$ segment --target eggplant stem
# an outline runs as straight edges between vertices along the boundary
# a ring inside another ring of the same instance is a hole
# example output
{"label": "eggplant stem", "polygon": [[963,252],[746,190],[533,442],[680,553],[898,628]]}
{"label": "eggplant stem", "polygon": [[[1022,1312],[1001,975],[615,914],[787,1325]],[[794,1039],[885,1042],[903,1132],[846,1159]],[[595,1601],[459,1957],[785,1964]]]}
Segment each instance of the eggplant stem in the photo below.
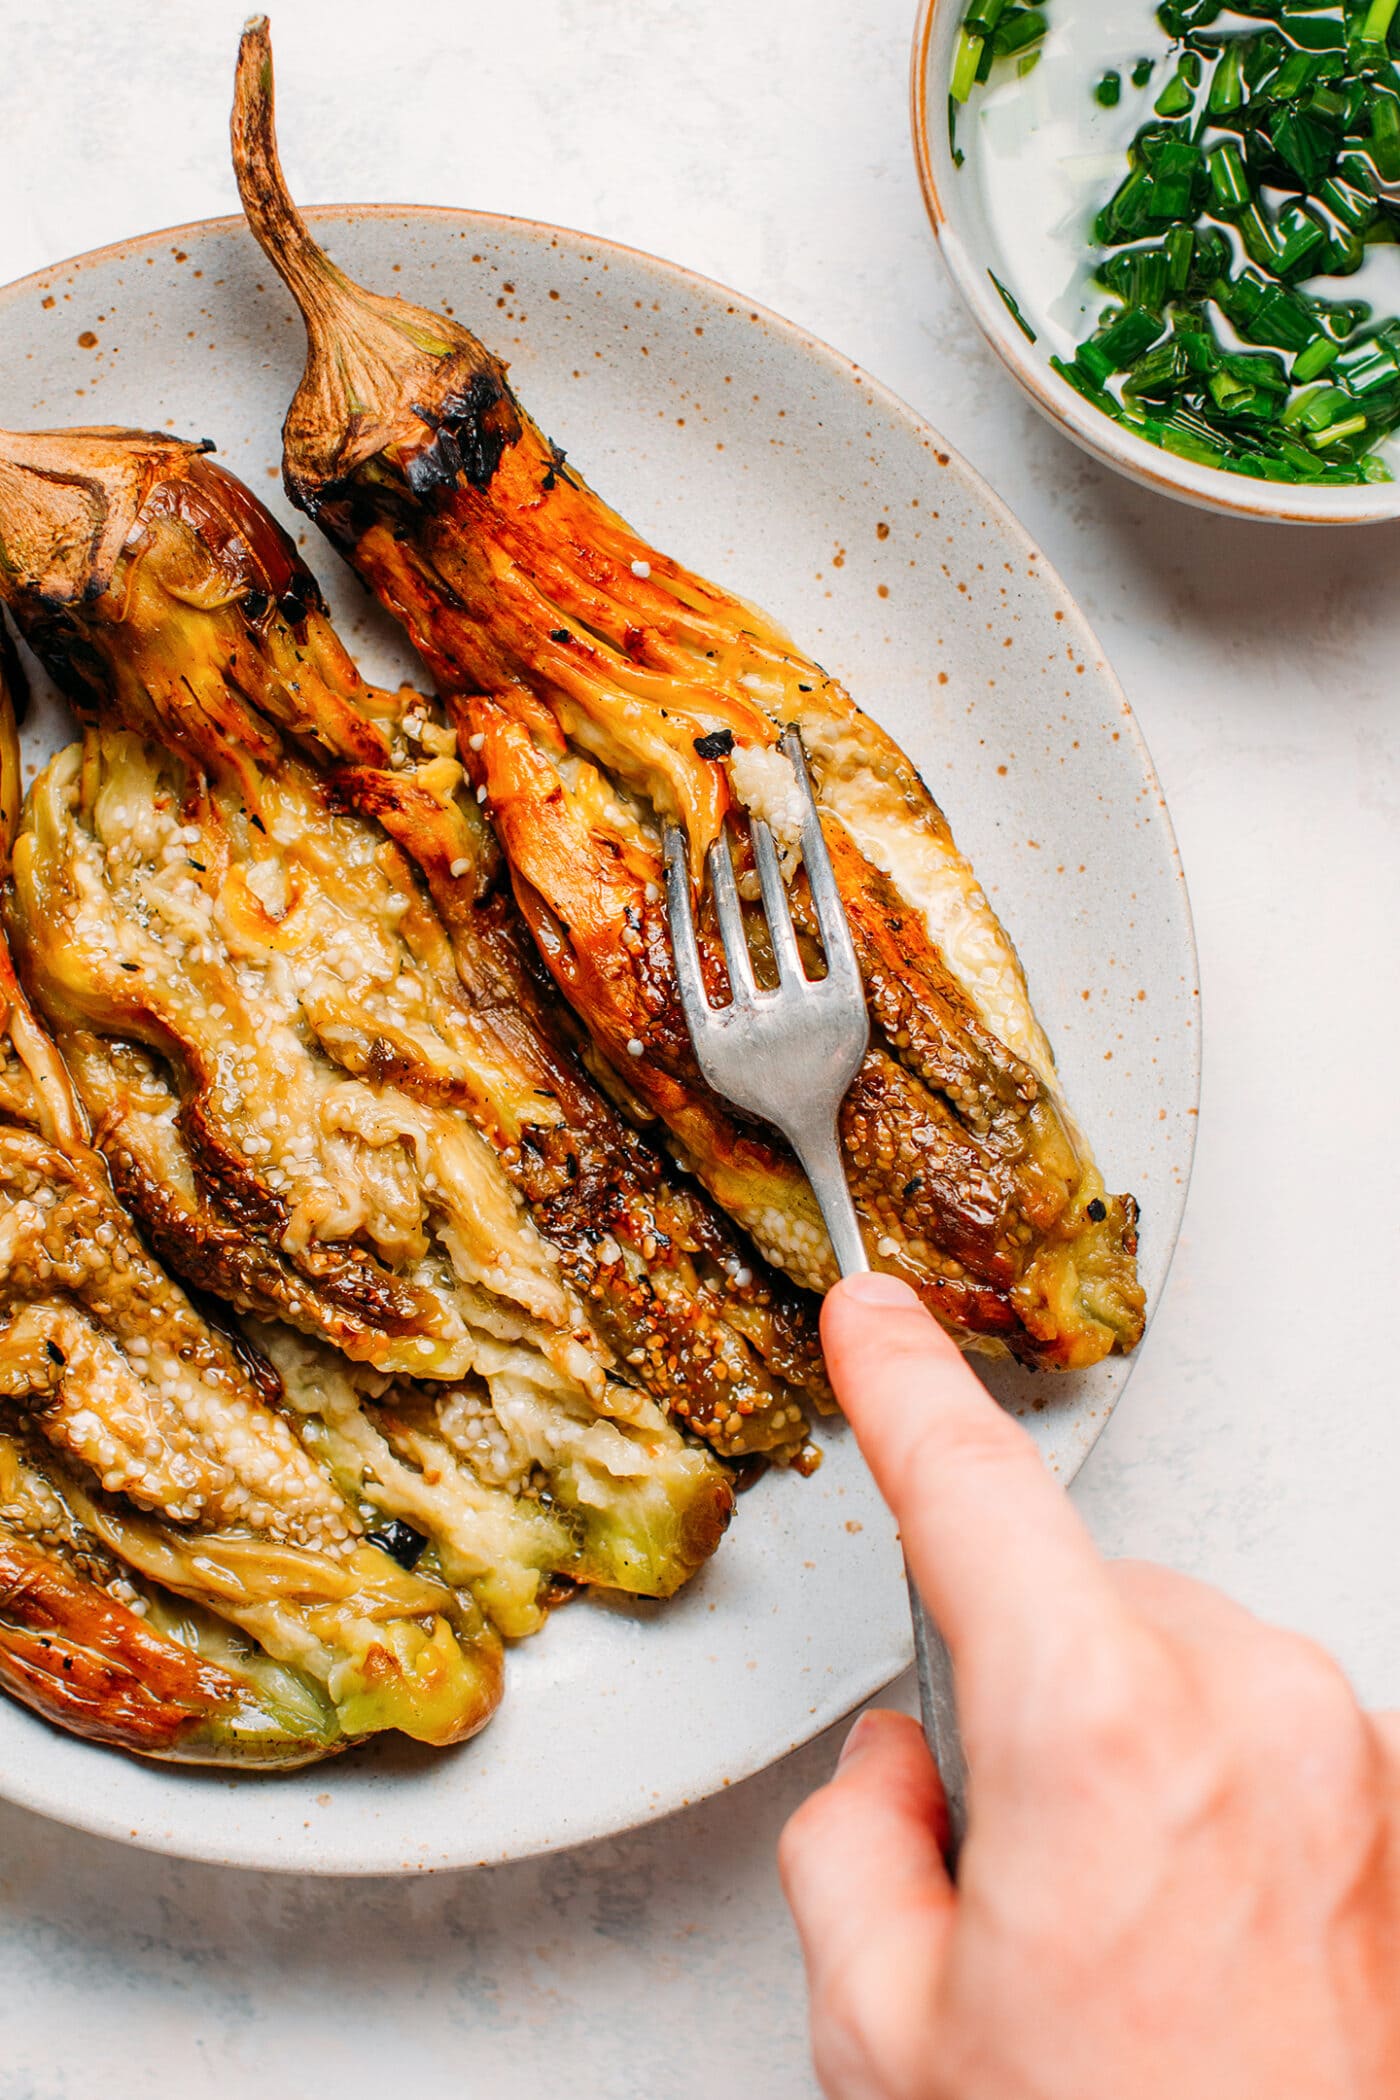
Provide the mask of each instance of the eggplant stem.
{"label": "eggplant stem", "polygon": [[350,282],[316,242],[292,200],[279,158],[275,125],[275,83],[269,23],[266,14],[249,18],[241,37],[230,126],[233,162],[243,205],[252,231],[281,273],[307,317],[315,305],[314,295],[328,280],[349,291]]}

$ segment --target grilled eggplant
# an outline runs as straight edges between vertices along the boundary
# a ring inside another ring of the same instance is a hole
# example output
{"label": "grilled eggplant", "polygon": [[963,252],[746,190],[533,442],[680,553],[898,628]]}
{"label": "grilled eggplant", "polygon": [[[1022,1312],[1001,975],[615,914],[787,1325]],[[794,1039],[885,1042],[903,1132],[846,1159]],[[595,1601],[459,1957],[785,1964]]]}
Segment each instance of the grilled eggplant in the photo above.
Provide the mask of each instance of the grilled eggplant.
{"label": "grilled eggplant", "polygon": [[[119,730],[92,728],[35,781],[15,848],[13,925],[17,953],[66,1059],[119,1187],[171,1265],[247,1312],[329,1342],[383,1383],[431,1380],[431,1431],[475,1413],[511,1445],[511,1484],[536,1487],[559,1512],[559,1572],[661,1595],[675,1589],[719,1541],[732,1500],[722,1469],[684,1441],[644,1390],[619,1378],[495,1158],[454,1103],[462,1080],[461,1031],[450,955],[437,974],[417,960],[442,934],[389,846],[364,820],[335,813],[314,776],[293,760],[259,782],[255,823],[233,784],[217,785],[169,750]],[[612,1478],[620,1496],[648,1485],[657,1503],[634,1553],[603,1485]]]}
{"label": "grilled eggplant", "polygon": [[[80,1103],[0,948],[0,1685],[63,1727],[149,1755],[197,1761],[295,1765],[386,1727],[442,1744],[470,1735],[488,1719],[500,1695],[501,1646],[474,1603],[366,1540],[363,1523],[280,1409],[278,1375],[231,1335],[212,1324],[152,1259],[116,1198],[101,1157],[88,1145]],[[6,768],[15,764],[13,724],[6,709],[0,737]]]}
{"label": "grilled eggplant", "polygon": [[[453,1232],[468,1242],[525,1250],[521,1275],[471,1279],[520,1300],[568,1359],[586,1306],[588,1326],[638,1385],[727,1456],[763,1452],[805,1463],[804,1396],[826,1397],[812,1314],[800,1294],[751,1255],[730,1225],[631,1129],[585,1074],[541,991],[539,970],[500,870],[499,855],[436,707],[411,690],[387,693],[361,680],[328,622],[318,589],[279,526],[202,448],[135,432],[56,433],[0,440],[1,592],[77,708],[105,725],[123,723],[186,753],[189,766],[222,782],[220,802],[251,843],[244,875],[224,871],[227,847],[183,854],[165,838],[165,885],[306,979],[314,948],[324,964],[307,983],[283,985],[282,1019],[299,1006],[330,1060],[368,1084],[416,1101],[473,1180]],[[262,1174],[258,1236],[237,1216],[180,1252],[158,1214],[173,1203],[183,1169],[147,1144],[140,1172],[125,1152],[124,1188],[169,1258],[235,1301],[308,1321],[350,1353],[385,1369],[455,1376],[464,1347],[437,1324],[425,1333],[422,1306],[392,1293],[381,1244],[368,1259],[321,1223],[313,1247]],[[208,1086],[183,1123],[204,1159],[204,1180],[248,1189],[248,1156],[228,1162],[244,1115],[230,1107],[231,1127],[216,1128]],[[84,1087],[97,1085],[83,1045],[68,1044]],[[184,1031],[228,1000],[199,994]],[[514,1218],[509,1183],[526,1204],[538,1238]],[[352,954],[367,963],[351,984],[345,970]],[[271,1045],[262,1043],[265,1115]],[[170,794],[148,776],[140,796]]]}
{"label": "grilled eggplant", "polygon": [[[874,1261],[914,1281],[933,1311],[963,1342],[1052,1368],[1076,1368],[1134,1346],[1144,1325],[1132,1198],[1109,1195],[1067,1106],[1015,952],[917,771],[889,737],[764,615],[649,547],[594,494],[513,397],[503,364],[457,321],[356,287],[318,248],[291,204],[276,156],[268,26],[257,20],[243,34],[233,118],[234,162],[251,227],[300,304],[308,332],[308,365],[283,429],[286,486],[405,627],[433,675],[508,862],[516,898],[548,968],[637,1113],[665,1128],[678,1155],[777,1266],[818,1290],[832,1281],[831,1251],[796,1161],[770,1134],[733,1116],[699,1081],[679,1006],[662,909],[659,827],[669,817],[686,825],[698,887],[707,850],[727,823],[736,837],[759,953],[765,940],[747,836],[751,816],[766,818],[783,847],[795,916],[811,941],[812,916],[792,823],[792,779],[776,743],[788,723],[800,726],[868,991],[874,1035],[841,1120],[846,1162]],[[713,991],[725,984],[709,899],[701,912],[703,960]]]}

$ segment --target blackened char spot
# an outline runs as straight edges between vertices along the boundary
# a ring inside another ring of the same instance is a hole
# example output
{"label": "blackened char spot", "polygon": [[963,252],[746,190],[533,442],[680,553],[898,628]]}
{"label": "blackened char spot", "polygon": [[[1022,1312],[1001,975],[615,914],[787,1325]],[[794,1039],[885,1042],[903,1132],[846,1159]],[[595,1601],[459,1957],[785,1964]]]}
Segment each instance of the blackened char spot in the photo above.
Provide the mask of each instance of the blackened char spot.
{"label": "blackened char spot", "polygon": [[384,1525],[367,1534],[369,1542],[387,1553],[401,1568],[411,1571],[421,1557],[427,1543],[426,1538],[403,1520],[391,1518]]}
{"label": "blackened char spot", "polygon": [[8,688],[16,724],[22,726],[27,714],[30,694],[28,680],[6,620],[0,613],[0,679]]}
{"label": "blackened char spot", "polygon": [[1095,1223],[1103,1222],[1107,1215],[1107,1207],[1101,1199],[1093,1198],[1086,1206],[1088,1217]]}
{"label": "blackened char spot", "polygon": [[90,722],[107,693],[107,669],[101,657],[76,629],[65,606],[53,617],[32,614],[28,604],[16,609],[22,615],[22,630],[31,648],[44,664],[60,691],[79,717]]}
{"label": "blackened char spot", "polygon": [[718,760],[726,757],[732,752],[734,745],[734,733],[727,729],[719,729],[700,736],[693,740],[696,753],[704,760]]}
{"label": "blackened char spot", "polygon": [[421,500],[440,488],[452,486],[461,473],[472,487],[487,487],[495,473],[507,443],[515,436],[514,417],[493,418],[493,412],[507,399],[504,384],[492,371],[474,373],[463,393],[447,397],[439,414],[414,403],[414,411],[436,434],[430,443],[407,463],[407,477],[412,493]]}

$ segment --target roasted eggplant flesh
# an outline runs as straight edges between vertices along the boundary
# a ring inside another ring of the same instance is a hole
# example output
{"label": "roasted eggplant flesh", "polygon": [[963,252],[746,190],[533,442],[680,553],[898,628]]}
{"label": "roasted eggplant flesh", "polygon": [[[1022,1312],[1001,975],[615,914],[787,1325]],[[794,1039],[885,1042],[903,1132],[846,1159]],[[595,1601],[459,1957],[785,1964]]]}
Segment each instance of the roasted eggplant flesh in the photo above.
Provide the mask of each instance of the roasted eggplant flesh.
{"label": "roasted eggplant flesh", "polygon": [[[379,1432],[430,1475],[482,1447],[483,1500],[522,1551],[533,1588],[555,1572],[664,1595],[718,1542],[731,1502],[722,1470],[684,1442],[645,1391],[618,1378],[496,1159],[454,1103],[462,1087],[456,1003],[415,960],[414,909],[427,910],[390,845],[362,820],[334,812],[315,777],[293,760],[261,782],[258,821],[166,750],[123,731],[91,730],[34,783],[14,857],[16,946],[125,1198],[171,1266],[263,1321],[278,1320],[337,1347],[377,1385]],[[490,1552],[460,1541],[453,1579],[490,1580]],[[626,1510],[646,1511],[635,1557],[625,1549]],[[313,1365],[305,1376],[318,1395],[327,1380]],[[520,1584],[517,1550],[501,1577]]]}
{"label": "roasted eggplant flesh", "polygon": [[500,1644],[472,1599],[423,1574],[409,1574],[362,1537],[364,1524],[282,1405],[278,1373],[205,1318],[151,1257],[113,1193],[103,1162],[69,1126],[53,1137],[28,1119],[46,1117],[41,1084],[14,1047],[37,1031],[4,964],[7,1018],[0,1077],[0,1223],[0,1682],[54,1720],[148,1754],[244,1762],[299,1762],[386,1727],[435,1743],[455,1741],[481,1727],[500,1696]]}
{"label": "roasted eggplant flesh", "polygon": [[[234,109],[234,157],[250,224],[299,302],[308,328],[308,366],[284,428],[285,483],[404,626],[433,676],[509,865],[516,898],[552,977],[633,1102],[667,1129],[680,1157],[777,1266],[818,1290],[833,1280],[830,1249],[798,1166],[770,1134],[737,1120],[700,1083],[680,1012],[663,915],[659,831],[666,818],[685,824],[699,889],[707,850],[727,824],[736,839],[759,951],[764,938],[747,839],[753,818],[767,820],[780,844],[799,925],[812,919],[794,833],[791,772],[775,745],[788,723],[799,725],[870,998],[873,1044],[842,1114],[844,1153],[873,1261],[911,1280],[960,1339],[1052,1368],[1078,1368],[1135,1345],[1144,1323],[1132,1198],[1109,1195],[1068,1109],[1013,948],[921,778],[892,740],[763,614],[651,548],[601,502],[515,399],[502,364],[457,320],[359,289],[322,254],[293,210],[276,158],[267,24],[245,30]],[[701,899],[702,957],[717,992],[725,978],[708,897]]]}
{"label": "roasted eggplant flesh", "polygon": [[[477,1726],[499,1693],[500,1637],[535,1632],[560,1590],[583,1583],[666,1597],[714,1552],[733,1505],[724,1469],[682,1435],[656,1398],[722,1393],[706,1366],[730,1362],[734,1408],[707,1397],[697,1422],[718,1444],[800,1458],[805,1438],[800,1379],[816,1357],[808,1313],[789,1286],[767,1287],[728,1226],[630,1131],[592,1086],[549,1018],[508,895],[490,890],[499,861],[443,726],[419,696],[363,688],[293,550],[249,494],[191,447],[137,433],[79,434],[0,443],[0,509],[10,563],[0,588],[90,727],[34,784],[15,842],[7,925],[51,1040],[15,989],[11,1031],[62,1094],[66,1137],[45,1167],[52,1188],[78,1158],[133,1239],[124,1204],[168,1267],[242,1316],[237,1334],[209,1329],[348,1530],[295,1607],[319,1646],[297,1661],[288,1604],[227,1602],[243,1541],[221,1529],[219,1452],[140,1417],[141,1394],[75,1453],[48,1398],[41,1414],[48,1479],[77,1461],[100,1468],[82,1520],[149,1598],[199,1595],[208,1620],[270,1670],[287,1654],[337,1742],[377,1724],[326,1643],[367,1644],[340,1592],[374,1583],[428,1600],[480,1677]],[[157,1283],[198,1322],[203,1318],[138,1242],[147,1290],[132,1312],[129,1358],[169,1369],[148,1302]],[[30,1319],[11,1320],[17,1394],[53,1387],[58,1376]],[[0,1099],[30,1141],[42,1090],[20,1056],[0,1063]],[[194,1526],[209,1596],[184,1588],[183,1527]],[[92,1232],[65,1218],[54,1240],[79,1267]],[[77,542],[111,552],[105,582],[70,558]],[[443,1660],[410,1644],[414,1681],[430,1685]],[[256,1512],[264,1569],[279,1512]],[[603,1180],[614,1132],[624,1141],[613,1191]],[[427,1736],[431,1714],[396,1723]]]}
{"label": "roasted eggplant flesh", "polygon": [[[416,1104],[405,1144],[451,1143],[461,1197],[452,1229],[465,1248],[472,1211],[481,1243],[520,1250],[520,1277],[474,1269],[466,1280],[515,1298],[556,1332],[586,1324],[621,1371],[724,1453],[804,1457],[804,1397],[827,1398],[810,1305],[744,1248],[728,1221],[636,1133],[584,1073],[541,978],[451,731],[423,696],[366,687],[328,624],[315,583],[278,527],[247,490],[192,447],[134,432],[0,439],[0,506],[12,554],[3,589],[33,644],[83,714],[174,745],[245,843],[240,874],[212,834],[183,854],[165,837],[162,887],[176,883],[196,913],[211,906],[246,978],[250,926],[287,961],[279,1018],[310,1030],[314,1059],[333,1065],[342,1115],[370,1094]],[[336,1231],[323,1193],[310,1231],[291,1191],[302,1175],[280,1157],[228,1157],[244,1137],[244,1099],[283,1100],[306,1150],[305,1100],[289,1090],[264,1035],[266,1006],[243,1027],[264,1052],[260,1079],[230,1091],[204,1084],[182,1112],[195,1172],[213,1189],[199,1244],[177,1257],[166,1212],[189,1179],[159,1110],[162,1158],[126,1146],[118,1165],[124,1188],[170,1259],[223,1296],[320,1331],[351,1354],[386,1369],[454,1377],[466,1358],[439,1290],[369,1223]],[[126,505],[108,570],[64,567],[74,537]],[[232,1010],[222,992],[191,985],[196,1020]],[[69,517],[56,517],[48,489],[60,458],[73,496]],[[125,954],[106,974],[138,1004],[140,973]],[[395,1148],[374,1134],[359,1151],[386,1177]],[[124,1083],[150,1089],[150,1063],[126,1048]],[[132,1023],[126,1036],[165,1056],[169,1037]],[[137,796],[185,794],[184,786],[146,776]],[[99,1118],[100,1143],[117,1159],[112,1103]],[[64,1047],[87,1075],[93,1060],[65,1025]],[[188,1046],[180,1066],[192,1085],[196,1053]],[[345,976],[352,952],[367,969]]]}
{"label": "roasted eggplant flesh", "polygon": [[[295,1409],[273,1364],[201,1310],[155,1260],[118,1199],[57,1049],[36,1018],[0,942],[0,1684],[61,1725],[153,1756],[253,1764],[300,1763],[387,1727],[439,1744],[465,1738],[487,1721],[501,1694],[501,1643],[469,1590],[454,1591],[428,1571],[410,1572],[364,1537],[366,1503],[351,1503],[301,1427],[315,1392],[315,1365]],[[0,679],[0,759],[17,772],[17,737],[7,687]]]}

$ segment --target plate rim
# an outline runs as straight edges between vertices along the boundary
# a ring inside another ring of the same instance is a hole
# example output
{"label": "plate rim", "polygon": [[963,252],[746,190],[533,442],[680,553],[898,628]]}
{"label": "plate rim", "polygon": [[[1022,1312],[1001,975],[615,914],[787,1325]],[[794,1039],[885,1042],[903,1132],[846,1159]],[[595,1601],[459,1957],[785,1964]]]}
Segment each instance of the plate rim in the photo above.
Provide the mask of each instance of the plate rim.
{"label": "plate rim", "polygon": [[[1202,1078],[1199,956],[1189,890],[1170,809],[1143,730],[1106,652],[1070,587],[1008,504],[969,460],[911,403],[823,338],[733,287],[656,253],[549,221],[455,206],[394,203],[332,203],[303,208],[312,223],[441,219],[535,242],[566,243],[586,255],[615,256],[684,290],[698,289],[737,312],[746,312],[829,371],[864,389],[932,455],[942,469],[950,469],[1016,547],[1029,557],[1037,579],[1050,590],[1117,704],[1145,785],[1152,791],[1173,883],[1196,1018],[1185,1045],[1189,1149],[1175,1190],[1152,1317],[1161,1302],[1179,1241],[1195,1163]],[[674,1816],[756,1776],[830,1728],[904,1673],[883,1658],[817,1703],[796,1735],[772,1729],[703,1791],[660,1790],[629,1822],[584,1816],[575,1830],[524,1843],[491,1857],[404,1860],[398,1865],[278,1858],[276,1838],[253,1840],[234,1853],[215,1835],[207,1845],[154,1828],[134,1830],[118,1811],[80,1801],[58,1807],[0,1773],[0,1799],[76,1831],[148,1852],[238,1870],[312,1875],[327,1879],[401,1878],[503,1865],[616,1837]],[[0,286],[0,310],[7,310],[65,273],[76,274],[99,264],[139,259],[145,251],[184,238],[251,234],[241,212],[176,223],[69,256]],[[1102,1406],[1074,1463],[1056,1476],[1068,1487],[1110,1420],[1140,1358],[1141,1343],[1117,1389]],[[236,1774],[212,1768],[208,1780],[275,1780],[278,1775]]]}

